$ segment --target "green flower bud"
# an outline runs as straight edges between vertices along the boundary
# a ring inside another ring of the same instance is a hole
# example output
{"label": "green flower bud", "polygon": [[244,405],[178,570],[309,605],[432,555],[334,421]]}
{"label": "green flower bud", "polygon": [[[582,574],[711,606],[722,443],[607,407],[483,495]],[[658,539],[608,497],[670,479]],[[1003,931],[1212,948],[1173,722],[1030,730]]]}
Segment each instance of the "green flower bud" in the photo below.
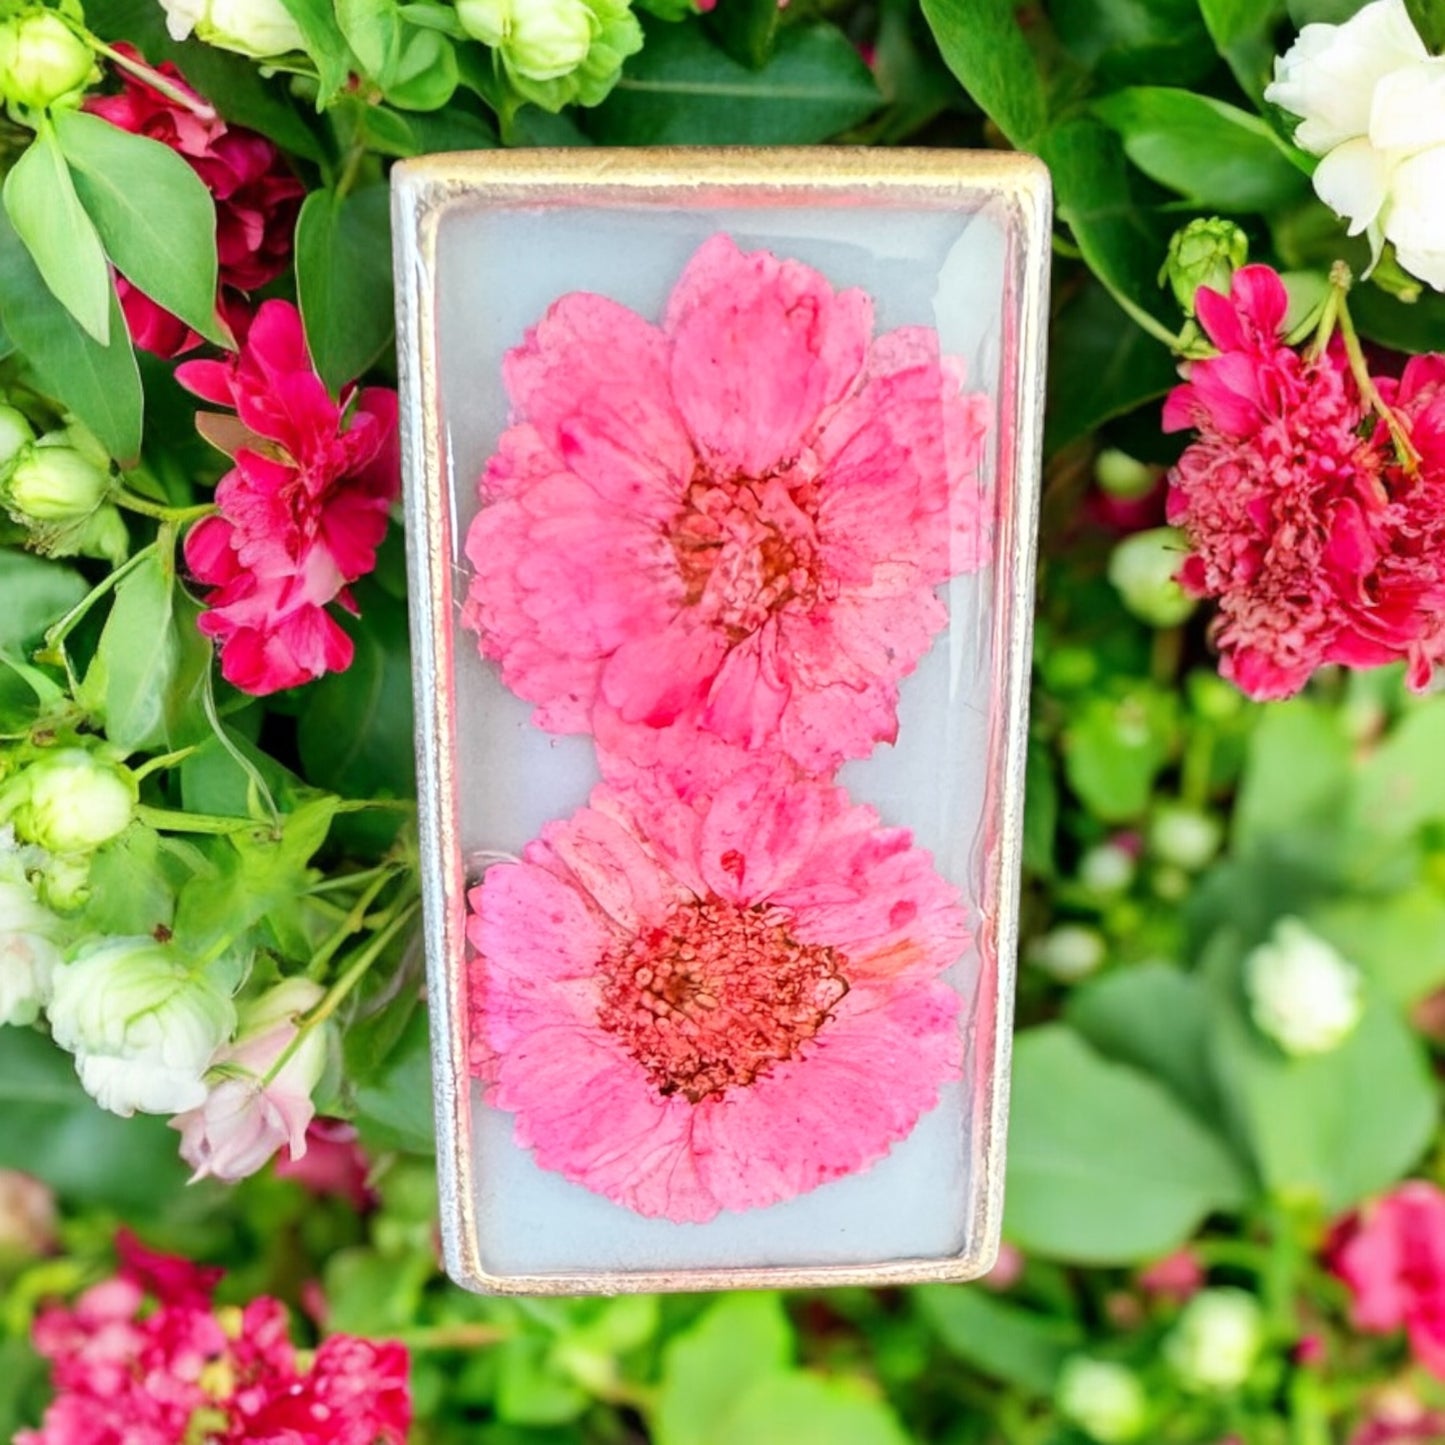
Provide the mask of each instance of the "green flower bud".
{"label": "green flower bud", "polygon": [[1238,1389],[1248,1377],[1258,1355],[1262,1339],[1262,1313],[1254,1296],[1237,1288],[1213,1288],[1201,1291],[1190,1300],[1163,1346],[1164,1356],[1185,1388],[1201,1392],[1228,1392]]}
{"label": "green flower bud", "polygon": [[1110,496],[1127,500],[1144,496],[1154,488],[1158,475],[1157,470],[1117,449],[1105,449],[1095,459],[1095,477],[1100,488]]}
{"label": "green flower bud", "polygon": [[24,449],[34,441],[34,433],[27,418],[18,410],[7,405],[0,404],[0,478]]}
{"label": "green flower bud", "polygon": [[1223,723],[1236,718],[1245,707],[1245,699],[1236,687],[1220,678],[1217,673],[1197,670],[1188,675],[1186,687],[1192,709],[1198,717],[1210,722]]}
{"label": "green flower bud", "polygon": [[1174,528],[1164,527],[1139,532],[1127,537],[1116,546],[1109,562],[1108,576],[1130,612],[1151,626],[1164,628],[1177,625],[1189,617],[1196,604],[1174,579],[1188,547],[1183,534]]}
{"label": "green flower bud", "polygon": [[136,802],[136,788],[127,770],[108,763],[81,748],[65,748],[46,755],[27,767],[14,782],[21,798],[15,817],[17,834],[56,854],[90,853],[123,831],[131,822]]}
{"label": "green flower bud", "polygon": [[1076,1356],[1066,1361],[1060,1373],[1056,1394],[1058,1411],[1101,1445],[1123,1445],[1140,1437],[1147,1419],[1146,1397],[1140,1381],[1132,1371],[1122,1365]]}
{"label": "green flower bud", "polygon": [[1169,285],[1179,305],[1188,317],[1195,315],[1195,292],[1203,285],[1227,296],[1234,271],[1244,265],[1248,254],[1248,238],[1234,222],[1215,217],[1210,219],[1198,218],[1174,233],[1170,241],[1166,260],[1159,276],[1159,283]]}
{"label": "green flower bud", "polygon": [[80,521],[95,511],[110,490],[111,480],[109,473],[70,445],[54,444],[49,436],[26,451],[14,464],[6,489],[10,506],[20,520],[52,524],[61,524]]}
{"label": "green flower bud", "polygon": [[0,25],[0,100],[37,109],[47,107],[88,83],[95,69],[92,52],[58,15],[46,10],[36,10],[11,19]]}
{"label": "green flower bud", "polygon": [[1154,855],[1162,861],[1190,872],[1201,870],[1214,858],[1222,842],[1223,830],[1219,821],[1213,816],[1180,806],[1166,805],[1157,810],[1150,824],[1149,843]]}
{"label": "green flower bud", "polygon": [[1102,935],[1095,929],[1080,924],[1062,924],[1032,941],[1027,952],[1027,962],[1062,982],[1073,982],[1090,975],[1100,967],[1106,957],[1106,946]]}
{"label": "green flower bud", "polygon": [[515,90],[526,99],[553,112],[572,102],[595,105],[610,91],[620,73],[622,61],[642,47],[642,31],[626,0],[458,0],[457,16],[465,32],[496,50]]}

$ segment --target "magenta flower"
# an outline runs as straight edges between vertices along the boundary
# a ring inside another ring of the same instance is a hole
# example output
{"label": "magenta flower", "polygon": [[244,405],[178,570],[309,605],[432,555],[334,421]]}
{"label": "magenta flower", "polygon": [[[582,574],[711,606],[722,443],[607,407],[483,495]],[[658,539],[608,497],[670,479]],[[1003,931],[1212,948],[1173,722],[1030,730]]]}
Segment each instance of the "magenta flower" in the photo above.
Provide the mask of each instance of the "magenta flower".
{"label": "magenta flower", "polygon": [[260,307],[240,355],[227,360],[186,362],[176,370],[181,384],[207,400],[236,409],[237,419],[210,417],[208,434],[228,436],[236,463],[216,487],[219,512],[196,525],[186,537],[185,559],[196,580],[211,588],[198,626],[220,644],[221,669],[227,680],[246,692],[263,695],[350,666],[353,643],[326,608],[333,603],[355,612],[348,585],[372,570],[400,482],[395,393],[384,388],[348,389],[334,402],[311,364],[299,314],[288,302],[268,301]]}
{"label": "magenta flower", "polygon": [[795,779],[788,764],[753,761],[712,792],[684,799],[655,772],[632,788],[608,782],[571,818],[549,824],[518,861],[493,865],[472,894],[470,999],[475,1069],[488,1083],[488,1102],[515,1115],[515,1138],[541,1165],[645,1215],[693,1222],[781,1201],[873,1164],[909,1133],[960,1068],[959,996],[939,976],[962,952],[969,936],[964,910],[906,829],[880,827],[877,815],[828,783]]}
{"label": "magenta flower", "polygon": [[691,722],[742,746],[780,748],[810,772],[824,772],[896,735],[897,682],[914,668],[948,617],[935,587],[983,561],[983,500],[977,472],[985,426],[984,400],[961,393],[961,365],[940,355],[932,330],[910,326],[873,338],[872,301],[860,290],[835,291],[817,271],[763,252],[745,253],[717,234],[693,255],[671,296],[660,328],[605,297],[577,292],[562,297],[504,363],[514,416],[481,480],[484,506],[468,533],[467,552],[476,570],[463,614],[510,689],[536,705],[538,725],[559,732],[589,731],[598,701],[640,727]]}
{"label": "magenta flower", "polygon": [[1289,696],[1325,663],[1367,667],[1406,658],[1413,686],[1423,687],[1445,646],[1445,525],[1440,522],[1445,490],[1445,405],[1438,402],[1440,359],[1414,357],[1400,385],[1385,382],[1425,458],[1415,473],[1401,466],[1384,426],[1362,435],[1367,412],[1339,346],[1318,356],[1302,355],[1280,339],[1288,296],[1279,277],[1266,266],[1248,266],[1235,273],[1229,299],[1203,287],[1196,295],[1199,319],[1221,354],[1190,365],[1187,382],[1171,394],[1164,408],[1164,430],[1198,429],[1170,478],[1169,520],[1185,530],[1192,548],[1178,579],[1192,593],[1219,599],[1216,634],[1223,674],[1257,700]]}

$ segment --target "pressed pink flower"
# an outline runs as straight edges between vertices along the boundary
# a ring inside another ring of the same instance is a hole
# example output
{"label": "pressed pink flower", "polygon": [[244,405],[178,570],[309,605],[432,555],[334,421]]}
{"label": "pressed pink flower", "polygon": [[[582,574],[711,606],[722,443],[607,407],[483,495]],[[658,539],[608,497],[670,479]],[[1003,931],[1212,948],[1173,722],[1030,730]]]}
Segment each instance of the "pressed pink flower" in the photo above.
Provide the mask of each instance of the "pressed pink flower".
{"label": "pressed pink flower", "polygon": [[1351,1319],[1356,1328],[1369,1333],[1389,1333],[1404,1328],[1418,1363],[1445,1379],[1445,1193],[1432,1184],[1415,1180],[1402,1184],[1360,1214],[1348,1218],[1337,1230],[1330,1253],[1331,1268],[1347,1284],[1352,1296]]}
{"label": "pressed pink flower", "polygon": [[541,1164],[644,1215],[701,1223],[719,1212],[768,1206],[869,1166],[908,1134],[960,1068],[959,997],[938,975],[959,957],[968,938],[964,910],[907,830],[881,827],[876,814],[827,783],[796,780],[788,764],[753,761],[711,792],[684,799],[660,775],[599,786],[586,808],[546,827],[518,861],[493,865],[472,893],[470,997],[475,1068],[487,1081],[489,1102],[515,1115],[515,1138]]}
{"label": "pressed pink flower", "polygon": [[235,466],[216,487],[217,512],[191,529],[185,544],[186,563],[198,581],[211,588],[200,630],[219,641],[222,672],[237,687],[257,695],[292,686],[350,665],[353,644],[326,608],[334,603],[355,612],[347,586],[371,570],[399,484],[395,393],[384,388],[348,389],[334,402],[311,365],[299,314],[288,302],[268,301],[259,309],[241,354],[227,361],[185,363],[176,370],[182,384],[207,400],[234,408],[241,426],[234,450]]}
{"label": "pressed pink flower", "polygon": [[264,1296],[220,1317],[210,1299],[220,1272],[151,1252],[129,1239],[123,1239],[121,1274],[86,1291],[71,1307],[51,1306],[39,1312],[33,1331],[34,1348],[50,1361],[55,1396],[38,1430],[20,1432],[15,1445],[176,1445],[200,1439],[212,1445],[404,1445],[411,1417],[405,1348],[338,1335],[325,1339],[312,1357],[299,1356],[290,1339],[288,1314],[280,1301]]}
{"label": "pressed pink flower", "polygon": [[[84,108],[124,130],[158,141],[183,156],[209,190],[216,205],[219,301],[229,321],[242,294],[253,291],[279,275],[289,262],[294,226],[305,191],[272,142],[252,131],[229,125],[189,86],[175,66],[165,62],[154,68],[194,102],[189,107],[160,93],[132,73],[116,67],[123,89],[116,95],[89,97]],[[117,277],[117,290],[135,344],[160,356],[173,356],[198,344],[201,339],[182,322],[122,278]],[[122,42],[114,48],[133,59],[141,58],[134,47]]]}
{"label": "pressed pink flower", "polygon": [[654,728],[689,721],[744,747],[780,747],[808,771],[822,772],[896,735],[897,682],[913,669],[948,616],[934,589],[954,574],[981,565],[984,540],[978,464],[985,423],[983,398],[963,395],[960,363],[940,356],[933,331],[911,326],[873,338],[872,302],[861,290],[835,291],[817,271],[763,252],[745,253],[719,234],[698,249],[673,290],[660,328],[603,296],[576,292],[560,298],[503,365],[515,417],[481,478],[484,506],[470,529],[466,551],[476,569],[463,615],[513,691],[537,705],[538,725],[561,732],[588,731],[599,700],[630,724]]}

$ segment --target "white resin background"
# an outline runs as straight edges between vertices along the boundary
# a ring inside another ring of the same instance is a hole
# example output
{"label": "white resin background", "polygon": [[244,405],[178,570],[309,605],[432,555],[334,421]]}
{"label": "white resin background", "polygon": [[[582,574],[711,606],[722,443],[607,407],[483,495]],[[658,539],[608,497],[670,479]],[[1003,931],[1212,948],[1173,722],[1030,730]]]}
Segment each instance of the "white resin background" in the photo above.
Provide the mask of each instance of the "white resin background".
{"label": "white resin background", "polygon": [[[562,207],[498,209],[457,205],[441,221],[437,257],[440,406],[452,499],[456,598],[463,598],[470,569],[462,548],[477,506],[476,481],[508,419],[501,360],[559,295],[577,289],[609,295],[655,323],[688,257],[708,236],[724,230],[745,250],[764,248],[805,261],[839,289],[857,285],[873,296],[877,331],[911,323],[934,326],[945,353],[965,359],[970,389],[1000,395],[1008,244],[1001,207],[977,212],[802,208],[751,210]],[[501,1275],[847,1264],[952,1257],[965,1245],[974,1201],[971,1070],[982,1066],[969,1048],[963,1082],[950,1086],[909,1137],[872,1168],[781,1204],[696,1225],[644,1218],[537,1165],[512,1140],[512,1117],[485,1106],[473,1084],[473,1160],[478,1240],[483,1269]],[[901,689],[899,742],[843,767],[837,778],[854,799],[877,807],[885,824],[906,825],[978,913],[986,871],[982,820],[990,760],[990,690],[997,568],[993,566],[949,585],[950,626]],[[553,737],[530,724],[531,706],[508,692],[458,624],[456,695],[460,827],[465,853],[518,853],[548,820],[582,805],[597,777],[591,737]],[[964,996],[963,1028],[972,1025],[980,958],[972,949],[946,976]],[[992,484],[997,443],[996,410],[983,467]]]}

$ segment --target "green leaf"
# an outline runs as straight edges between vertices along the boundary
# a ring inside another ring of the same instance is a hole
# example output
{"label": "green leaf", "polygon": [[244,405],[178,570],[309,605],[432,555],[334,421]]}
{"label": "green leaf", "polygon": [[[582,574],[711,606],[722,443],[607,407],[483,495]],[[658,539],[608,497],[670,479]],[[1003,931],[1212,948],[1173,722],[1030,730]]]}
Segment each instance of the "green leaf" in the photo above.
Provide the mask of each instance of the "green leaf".
{"label": "green leaf", "polygon": [[779,28],[781,10],[776,0],[719,0],[706,22],[711,35],[730,55],[741,63],[755,69],[763,68],[772,54]]}
{"label": "green leaf", "polygon": [[115,600],[83,685],[85,697],[97,704],[109,739],[126,753],[161,747],[172,749],[185,746],[207,735],[209,726],[200,701],[211,662],[211,646],[197,628],[198,607],[177,587],[173,558],[152,553],[116,587]]}
{"label": "green leaf", "polygon": [[767,1376],[746,1392],[731,1415],[729,1434],[710,1438],[717,1445],[745,1442],[749,1445],[910,1445],[910,1441],[890,1407],[859,1379],[843,1376],[824,1378],[810,1373],[796,1372]]}
{"label": "green leaf", "polygon": [[284,9],[290,14],[302,36],[304,49],[316,65],[319,84],[316,101],[317,111],[323,110],[345,84],[353,67],[353,57],[338,24],[336,10],[331,0],[281,0]]}
{"label": "green leaf", "polygon": [[1445,332],[1445,297],[1428,289],[1413,303],[1402,302],[1374,285],[1362,285],[1354,288],[1350,297],[1350,312],[1361,333],[1382,344],[1409,353],[1431,351],[1439,346],[1441,337]]}
{"label": "green leaf", "polygon": [[1053,0],[1048,15],[1061,42],[1077,62],[1094,73],[1104,86],[1146,82],[1184,84],[1202,79],[1216,63],[1209,35],[1200,16],[1197,0]]}
{"label": "green leaf", "polygon": [[377,184],[339,199],[335,191],[314,191],[306,198],[297,225],[295,244],[298,295],[309,348],[319,373],[334,392],[364,373],[390,342],[394,329],[388,187]]}
{"label": "green leaf", "polygon": [[89,336],[104,347],[110,338],[112,284],[97,229],[83,208],[53,126],[45,120],[32,143],[10,169],[2,187],[5,211],[48,287]]}
{"label": "green leaf", "polygon": [[783,31],[769,64],[756,71],[740,64],[710,42],[699,23],[649,27],[647,46],[628,66],[608,100],[587,116],[586,125],[596,140],[605,144],[805,144],[823,141],[867,118],[881,100],[868,68],[841,30],[823,23],[793,25]]}
{"label": "green leaf", "polygon": [[0,1112],[6,1123],[0,1134],[0,1168],[18,1169],[35,1176],[73,1203],[143,1214],[155,1213],[182,1193],[187,1173],[176,1152],[176,1134],[159,1118],[141,1117],[125,1120],[101,1110],[83,1090],[75,1074],[73,1060],[37,1031],[9,1026],[0,1030]]}
{"label": "green leaf", "polygon": [[428,1025],[425,1011],[419,1009],[410,1019],[402,1039],[375,1071],[358,1079],[353,1096],[354,1119],[365,1143],[372,1149],[393,1149],[422,1154],[434,1153],[435,1134]]}
{"label": "green leaf", "polygon": [[1036,736],[1030,736],[1026,758],[1023,864],[1028,870],[1049,875],[1054,871],[1054,852],[1059,810],[1059,792],[1050,748],[1044,740]]}
{"label": "green leaf", "polygon": [[340,28],[366,75],[384,87],[394,74],[401,55],[402,23],[395,0],[335,0],[335,17]]}
{"label": "green leaf", "polygon": [[1445,49],[1445,5],[1439,0],[1405,0],[1406,11],[1429,51],[1434,55],[1440,55]]}
{"label": "green leaf", "polygon": [[1147,176],[1205,206],[1228,212],[1264,211],[1284,206],[1310,191],[1307,175],[1294,164],[1273,131],[1259,118],[1213,98],[1186,90],[1157,86],[1138,86],[1118,92],[1094,103],[1093,112],[1121,135],[1127,155]]}
{"label": "green leaf", "polygon": [[122,465],[134,463],[141,449],[143,405],[140,377],[130,339],[117,299],[111,294],[110,344],[101,347],[50,292],[8,220],[0,214],[0,316],[42,389],[73,411]]}
{"label": "green leaf", "polygon": [[1177,697],[1142,685],[1118,698],[1089,697],[1067,725],[1063,737],[1066,778],[1095,816],[1110,821],[1125,821],[1140,817],[1148,805],[1155,779],[1173,753],[1178,734]]}
{"label": "green leaf", "polygon": [[1309,1199],[1334,1216],[1400,1179],[1423,1155],[1438,1123],[1439,1107],[1423,1047],[1389,1002],[1369,986],[1365,1011],[1355,1030],[1334,1051],[1292,1059],[1255,1029],[1244,1012],[1240,983],[1241,949],[1226,937],[1215,944],[1207,965],[1216,993],[1211,1055],[1228,1117],[1250,1149],[1265,1187],[1289,1198]]}
{"label": "green leaf", "polygon": [[1018,7],[1013,0],[921,0],[923,10],[945,60],[966,91],[1018,149],[1034,149],[1048,121],[1047,97],[1042,75],[1018,21]]}
{"label": "green leaf", "polygon": [[56,133],[82,203],[116,268],[138,289],[207,338],[222,345],[231,340],[216,321],[217,264],[215,207],[203,181],[178,153],[159,142],[124,130],[100,118],[78,111],[62,111],[55,115]]}
{"label": "green leaf", "polygon": [[1445,771],[1440,765],[1445,753],[1445,699],[1432,698],[1405,716],[1357,770],[1348,822],[1374,838],[1396,840],[1408,838],[1428,822],[1445,819]]}
{"label": "green leaf", "polygon": [[1445,900],[1431,888],[1419,886],[1386,898],[1340,899],[1325,903],[1307,914],[1307,924],[1366,972],[1386,997],[1398,1008],[1405,1009],[1445,986]]}
{"label": "green leaf", "polygon": [[1227,1148],[1160,1085],[1132,1069],[1105,1061],[1068,1028],[1057,1025],[1025,1031],[1015,1045],[1004,1233],[1028,1251],[1084,1264],[1122,1264],[1166,1253],[1186,1241],[1210,1212],[1238,1208],[1246,1195],[1246,1178]]}
{"label": "green leaf", "polygon": [[1258,102],[1270,77],[1275,53],[1273,33],[1285,11],[1284,0],[1199,0],[1200,10],[1217,49],[1231,67],[1241,87],[1252,100]]}
{"label": "green leaf", "polygon": [[392,105],[408,111],[427,112],[439,110],[450,101],[460,81],[460,74],[455,46],[448,37],[434,30],[406,26],[402,33],[401,49],[394,76],[384,88],[385,97]]}
{"label": "green leaf", "polygon": [[1096,430],[1103,424],[1165,394],[1179,379],[1170,352],[1138,327],[1101,285],[1089,284],[1053,319],[1045,432],[1045,451],[1050,454]]}
{"label": "green leaf", "polygon": [[1285,835],[1295,835],[1329,861],[1342,846],[1338,823],[1341,802],[1349,795],[1352,773],[1351,745],[1338,716],[1309,701],[1300,699],[1268,706],[1251,736],[1246,764],[1232,822],[1233,847],[1241,854],[1272,847]]}
{"label": "green leaf", "polygon": [[1051,169],[1060,219],[1067,223],[1087,265],[1134,320],[1161,340],[1172,335],[1178,318],[1169,318],[1157,277],[1174,224],[1147,209],[1133,192],[1122,142],[1115,133],[1094,119],[1073,119],[1052,127],[1039,141],[1038,151]]}
{"label": "green leaf", "polygon": [[500,1348],[495,1406],[499,1418],[520,1425],[542,1426],[565,1423],[582,1416],[590,1402],[587,1392],[554,1360],[552,1343],[542,1336],[530,1335],[508,1341]]}
{"label": "green leaf", "polygon": [[663,1354],[661,1385],[651,1423],[656,1445],[719,1445],[742,1438],[731,1429],[730,1415],[747,1391],[757,1382],[785,1370],[793,1357],[794,1333],[778,1296],[771,1294],[739,1294],[721,1298],[713,1304],[688,1329],[670,1341]]}
{"label": "green leaf", "polygon": [[1074,991],[1066,1005],[1065,1018],[1095,1050],[1107,1058],[1129,1066],[1164,1083],[1184,1103],[1207,1121],[1217,1116],[1218,1101],[1209,1066],[1210,997],[1198,979],[1164,962],[1140,964],[1099,978]]}
{"label": "green leaf", "polygon": [[1042,1314],[993,1296],[975,1286],[939,1285],[915,1288],[910,1295],[948,1350],[982,1373],[1037,1395],[1052,1394],[1063,1361],[1084,1346],[1083,1331],[1074,1320]]}
{"label": "green leaf", "polygon": [[119,936],[139,936],[154,933],[158,927],[170,927],[174,916],[175,898],[168,864],[155,830],[137,823],[93,855],[90,874],[90,895],[82,916],[84,931]]}
{"label": "green leaf", "polygon": [[72,568],[15,549],[0,549],[0,596],[6,600],[0,611],[0,647],[23,657],[39,642],[44,631],[82,598],[89,589],[85,579]]}

